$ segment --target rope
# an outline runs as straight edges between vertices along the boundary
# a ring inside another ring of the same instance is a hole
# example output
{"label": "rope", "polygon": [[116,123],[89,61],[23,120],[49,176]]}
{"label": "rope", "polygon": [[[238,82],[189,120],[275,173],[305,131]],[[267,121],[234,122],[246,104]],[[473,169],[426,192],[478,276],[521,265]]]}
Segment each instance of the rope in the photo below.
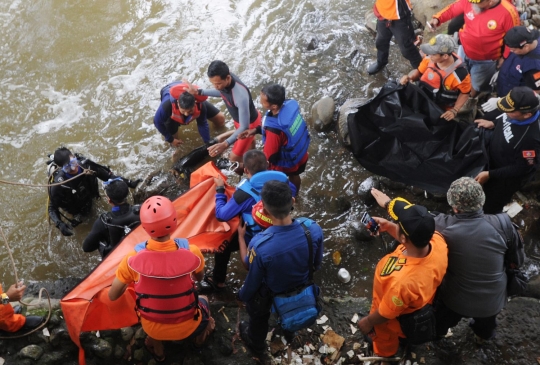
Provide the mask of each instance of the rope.
{"label": "rope", "polygon": [[[42,298],[42,292],[45,291],[47,295],[48,299],[48,303],[49,309],[47,319],[39,326],[26,333],[20,335],[14,336],[0,336],[0,339],[11,339],[24,337],[32,333],[33,333],[42,328],[47,324],[51,316],[52,311],[52,307],[50,299],[50,296],[48,292],[45,288],[41,288],[39,293],[38,304],[41,303]],[[10,258],[13,267],[13,271],[15,276],[15,280],[18,286],[19,281],[16,267],[11,251],[11,249],[6,238],[2,227],[0,225],[0,232],[2,236]],[[23,305],[28,307],[33,305],[31,305],[20,300],[19,302]]]}
{"label": "rope", "polygon": [[80,177],[84,175],[91,175],[95,173],[95,172],[89,169],[84,169],[83,167],[83,172],[67,180],[61,181],[63,182],[48,184],[36,184],[20,183],[8,181],[0,179],[0,183],[11,185],[25,186],[34,187],[50,187],[64,184],[67,182],[71,181]]}

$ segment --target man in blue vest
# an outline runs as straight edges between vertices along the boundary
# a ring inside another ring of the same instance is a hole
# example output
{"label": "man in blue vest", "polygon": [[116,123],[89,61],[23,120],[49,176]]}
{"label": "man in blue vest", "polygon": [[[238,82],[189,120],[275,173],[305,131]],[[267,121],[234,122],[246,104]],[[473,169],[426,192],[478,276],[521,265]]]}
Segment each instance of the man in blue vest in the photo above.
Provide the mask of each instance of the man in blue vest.
{"label": "man in blue vest", "polygon": [[[275,180],[285,182],[289,181],[284,173],[276,171],[267,171],[268,165],[266,158],[263,152],[258,150],[249,150],[244,154],[243,161],[246,178],[241,181],[231,199],[227,201],[227,196],[225,193],[224,181],[220,178],[214,178],[216,186],[216,206],[215,211],[217,220],[225,222],[229,221],[235,217],[241,216],[246,227],[246,231],[245,239],[247,244],[256,233],[261,230],[253,220],[251,214],[252,208],[260,199],[260,191],[266,181]],[[224,251],[215,255],[215,265],[213,271],[212,276],[205,276],[204,283],[210,287],[204,289],[211,288],[218,291],[225,288],[225,281],[227,272],[227,268],[231,253],[239,250],[239,244],[237,235],[235,235]],[[289,186],[295,196],[296,191],[294,185],[289,182]]]}
{"label": "man in blue vest", "polygon": [[[483,112],[494,112],[497,108],[497,101],[509,93],[515,86],[526,86],[538,93],[540,92],[540,47],[538,47],[538,40],[540,37],[540,31],[535,29],[531,30],[524,26],[517,26],[510,29],[506,34],[504,38],[504,42],[511,52],[509,56],[503,63],[500,69],[497,80],[497,98],[492,98],[482,105]],[[486,119],[490,119],[489,115]]]}
{"label": "man in blue vest", "polygon": [[[261,191],[261,197],[264,209],[273,225],[254,237],[248,247],[249,272],[237,298],[246,304],[246,308],[249,315],[249,324],[245,322],[240,322],[240,334],[243,341],[258,355],[264,352],[268,328],[268,320],[270,316],[273,296],[277,294],[285,294],[294,289],[298,289],[309,283],[310,265],[317,271],[321,266],[323,251],[323,233],[321,227],[312,220],[305,218],[293,219],[290,214],[294,201],[291,191],[287,184],[279,181],[267,181]],[[310,253],[308,233],[311,237],[313,262],[309,262]],[[285,331],[285,335],[288,340],[292,338],[292,333]]]}
{"label": "man in blue vest", "polygon": [[258,133],[262,134],[264,147],[263,151],[269,163],[269,169],[284,172],[295,186],[298,194],[301,183],[300,173],[304,173],[309,156],[308,151],[310,140],[310,136],[305,122],[300,112],[299,103],[295,100],[285,98],[286,94],[284,87],[278,84],[271,84],[266,86],[261,90],[260,97],[261,105],[268,111],[264,116],[262,125],[244,132],[239,138],[251,137]]}

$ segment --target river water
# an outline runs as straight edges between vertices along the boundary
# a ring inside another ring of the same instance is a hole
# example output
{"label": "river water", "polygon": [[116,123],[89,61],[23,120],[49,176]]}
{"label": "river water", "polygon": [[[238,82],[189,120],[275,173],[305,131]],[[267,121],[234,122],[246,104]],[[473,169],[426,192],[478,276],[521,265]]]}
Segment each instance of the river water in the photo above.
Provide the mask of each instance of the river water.
{"label": "river water", "polygon": [[[270,82],[279,82],[288,89],[288,97],[298,99],[306,117],[314,102],[324,95],[332,96],[338,104],[351,97],[372,97],[388,76],[396,77],[408,71],[408,64],[393,46],[389,71],[369,78],[363,70],[375,54],[373,37],[364,26],[364,13],[372,6],[371,1],[341,0],[292,0],[272,2],[259,0],[166,0],[74,1],[42,0],[33,2],[0,0],[0,48],[0,122],[1,180],[27,183],[46,183],[46,156],[62,145],[111,167],[117,173],[129,178],[144,177],[153,171],[170,167],[171,150],[163,142],[152,122],[154,113],[159,104],[159,89],[170,81],[186,78],[203,87],[210,87],[205,70],[212,60],[221,59],[249,86],[259,108],[258,94],[262,86]],[[350,237],[349,226],[365,208],[355,195],[359,185],[369,175],[338,142],[335,132],[318,133],[312,129],[311,157],[294,214],[313,217],[324,228],[326,249],[324,267],[318,278],[332,293],[362,295],[370,292],[374,265],[383,253],[379,240],[361,243]],[[99,261],[99,254],[84,254],[80,245],[98,214],[109,207],[100,200],[88,220],[78,227],[73,237],[63,237],[55,227],[51,231],[46,215],[47,189],[0,184],[0,223],[11,246],[20,277],[29,280],[52,280],[67,276],[84,277]],[[6,249],[0,248],[0,281],[6,285],[15,281]],[[185,154],[201,144],[195,125],[182,128]],[[339,267],[346,267],[354,277],[350,284],[342,284],[336,279]],[[333,251],[340,251],[343,259],[338,267],[331,260]],[[240,278],[245,274],[233,263],[232,274]],[[309,52],[306,47],[313,38],[318,46]],[[217,106],[226,111],[221,100],[215,100]]]}

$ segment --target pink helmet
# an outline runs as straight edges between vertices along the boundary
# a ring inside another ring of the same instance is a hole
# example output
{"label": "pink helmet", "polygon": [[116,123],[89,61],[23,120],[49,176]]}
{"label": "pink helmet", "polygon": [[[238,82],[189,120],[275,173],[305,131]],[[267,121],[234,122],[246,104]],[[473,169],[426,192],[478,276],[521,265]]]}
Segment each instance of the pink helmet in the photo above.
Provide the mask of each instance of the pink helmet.
{"label": "pink helmet", "polygon": [[171,201],[165,197],[161,196],[153,196],[148,199],[141,205],[140,216],[140,220],[144,230],[152,237],[161,237],[171,233],[177,228],[177,213]]}

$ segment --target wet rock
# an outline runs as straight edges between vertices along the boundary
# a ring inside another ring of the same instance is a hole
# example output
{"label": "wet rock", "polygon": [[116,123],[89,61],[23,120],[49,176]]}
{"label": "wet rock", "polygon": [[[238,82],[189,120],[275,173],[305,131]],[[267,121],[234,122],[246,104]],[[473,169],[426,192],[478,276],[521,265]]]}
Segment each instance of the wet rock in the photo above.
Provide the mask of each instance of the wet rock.
{"label": "wet rock", "polygon": [[41,365],[49,365],[64,364],[63,360],[65,360],[67,356],[64,353],[60,352],[48,352],[43,355],[39,360],[38,364]]}
{"label": "wet rock", "polygon": [[56,327],[57,326],[61,323],[60,319],[56,314],[52,314],[49,320],[48,325],[52,327]]}
{"label": "wet rock", "polygon": [[141,361],[144,359],[144,349],[142,348],[135,350],[133,354],[133,358],[136,360]]}
{"label": "wet rock", "polygon": [[370,9],[366,11],[365,16],[365,25],[368,30],[373,34],[376,34],[377,18],[374,13],[372,9]]}
{"label": "wet rock", "polygon": [[122,340],[126,342],[129,342],[135,333],[133,328],[131,327],[125,327],[120,330]]}
{"label": "wet rock", "polygon": [[335,106],[334,100],[329,96],[325,96],[320,99],[312,106],[311,113],[312,120],[314,128],[323,128],[316,130],[321,131],[328,127],[333,120],[333,117]]}
{"label": "wet rock", "polygon": [[19,357],[29,359],[36,361],[43,355],[44,351],[40,346],[33,344],[23,348],[19,353]]}
{"label": "wet rock", "polygon": [[119,359],[120,359],[124,356],[125,352],[125,349],[118,345],[117,344],[114,348],[114,358]]}
{"label": "wet rock", "polygon": [[344,104],[340,107],[338,117],[338,138],[341,143],[345,146],[350,146],[351,142],[350,141],[348,127],[348,121],[349,115],[357,112],[359,107],[365,104],[368,99],[364,98],[355,98],[353,99],[347,99]]}
{"label": "wet rock", "polygon": [[535,275],[537,276],[534,276],[529,280],[527,292],[526,291],[525,296],[540,299],[540,275]]}
{"label": "wet rock", "polygon": [[109,358],[112,354],[113,353],[113,349],[111,345],[108,341],[101,339],[97,339],[97,340],[91,347],[92,350],[95,355],[100,358],[105,359]]}
{"label": "wet rock", "polygon": [[142,327],[138,329],[135,334],[135,339],[138,340],[142,340],[146,338],[146,334],[142,328]]}
{"label": "wet rock", "polygon": [[318,46],[319,44],[319,40],[316,36],[312,36],[308,41],[306,48],[309,51],[315,50]]}
{"label": "wet rock", "polygon": [[352,221],[349,227],[349,231],[352,236],[357,240],[362,241],[368,241],[373,239],[374,238],[371,234],[360,221]]}
{"label": "wet rock", "polygon": [[537,27],[540,27],[540,15],[536,14],[537,15],[533,15],[531,19],[533,25]]}
{"label": "wet rock", "polygon": [[403,183],[397,182],[385,177],[380,177],[379,180],[381,184],[387,187],[392,190],[403,190],[407,188],[407,185]]}
{"label": "wet rock", "polygon": [[372,196],[371,191],[372,188],[379,189],[380,185],[379,181],[376,177],[370,176],[360,184],[357,194],[360,199],[365,205],[369,206],[373,205],[376,201],[374,197]]}
{"label": "wet rock", "polygon": [[51,331],[50,339],[49,340],[52,346],[55,347],[59,347],[63,339],[69,339],[69,335],[67,331],[63,328],[56,328]]}
{"label": "wet rock", "polygon": [[233,354],[233,349],[231,343],[232,343],[231,339],[229,339],[225,337],[220,337],[218,341],[218,350],[221,354],[225,356],[229,356]]}
{"label": "wet rock", "polygon": [[534,5],[529,7],[529,12],[530,10],[531,15],[535,15],[539,14],[539,9],[538,5]]}
{"label": "wet rock", "polygon": [[[29,295],[37,297],[41,288],[45,288],[48,292],[51,298],[60,299],[65,295],[83,279],[77,278],[63,278],[53,281],[29,282],[25,291],[25,295]],[[46,298],[46,294],[43,294],[42,298]]]}
{"label": "wet rock", "polygon": [[28,338],[29,343],[33,344],[48,343],[50,339],[47,335],[46,337],[41,330],[39,330],[29,335]]}

